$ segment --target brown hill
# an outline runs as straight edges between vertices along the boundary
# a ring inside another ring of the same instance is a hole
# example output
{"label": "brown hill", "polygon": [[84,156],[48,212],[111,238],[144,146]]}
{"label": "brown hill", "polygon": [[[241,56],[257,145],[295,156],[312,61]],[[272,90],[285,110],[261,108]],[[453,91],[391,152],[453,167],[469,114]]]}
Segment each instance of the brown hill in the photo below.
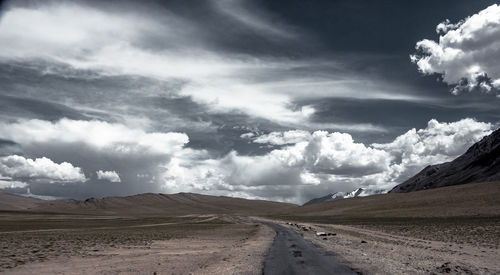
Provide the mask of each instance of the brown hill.
{"label": "brown hill", "polygon": [[453,161],[441,164],[428,166],[420,172],[411,178],[393,188],[389,193],[402,193],[435,188],[439,187],[477,182],[496,181],[500,180],[500,129],[498,129],[475,144],[471,147],[462,155]]}
{"label": "brown hill", "polygon": [[500,216],[500,182],[487,182],[446,187],[407,193],[395,193],[376,195],[339,200],[295,208],[287,212],[287,215],[294,216],[326,216],[344,218],[411,217],[445,217],[478,216],[486,217],[493,216]]}
{"label": "brown hill", "polygon": [[148,193],[124,197],[108,197],[100,199],[91,198],[84,201],[70,200],[43,201],[3,192],[0,195],[0,202],[8,201],[0,205],[0,210],[22,210],[36,212],[44,212],[78,214],[115,215],[129,215],[152,216],[162,215],[171,216],[198,214],[233,214],[258,215],[281,212],[298,206],[292,204],[266,201],[260,200],[250,200],[238,198],[205,195],[189,193],[182,193],[169,195]]}
{"label": "brown hill", "polygon": [[37,207],[39,203],[43,203],[43,201],[38,199],[21,196],[13,194],[0,190],[0,210],[6,211],[27,210]]}

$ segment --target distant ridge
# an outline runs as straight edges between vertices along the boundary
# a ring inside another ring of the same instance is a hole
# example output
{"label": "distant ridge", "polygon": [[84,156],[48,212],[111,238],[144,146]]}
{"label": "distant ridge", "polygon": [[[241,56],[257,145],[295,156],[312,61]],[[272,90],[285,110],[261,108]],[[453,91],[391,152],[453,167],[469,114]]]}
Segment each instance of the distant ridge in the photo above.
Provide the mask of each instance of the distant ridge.
{"label": "distant ridge", "polygon": [[82,201],[78,200],[57,200],[47,201],[30,198],[4,192],[0,192],[0,210],[17,211],[46,212],[57,213],[80,214],[117,215],[125,215],[156,216],[160,215],[172,216],[196,214],[243,214],[247,215],[270,214],[293,208],[298,206],[292,204],[259,200],[252,200],[230,197],[205,195],[190,193],[167,194],[147,193],[124,197],[108,197],[100,199],[90,198]]}
{"label": "distant ridge", "polygon": [[393,188],[389,193],[403,193],[440,187],[480,182],[490,182],[500,180],[500,129],[498,129],[488,136],[487,136],[469,148],[465,154],[450,162],[428,166],[411,178]]}

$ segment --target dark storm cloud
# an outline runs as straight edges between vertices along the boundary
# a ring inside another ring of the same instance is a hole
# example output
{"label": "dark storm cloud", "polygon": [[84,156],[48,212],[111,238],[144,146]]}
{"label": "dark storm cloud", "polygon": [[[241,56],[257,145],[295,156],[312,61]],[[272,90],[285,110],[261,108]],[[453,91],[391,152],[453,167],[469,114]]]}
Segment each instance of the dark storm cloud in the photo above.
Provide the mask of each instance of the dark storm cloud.
{"label": "dark storm cloud", "polygon": [[324,1],[306,1],[294,0],[270,1],[260,0],[259,2],[269,10],[313,33],[325,43],[329,51],[387,53],[399,53],[405,55],[413,50],[416,41],[427,35],[435,35],[435,26],[447,18],[455,22],[473,14],[497,2],[493,0],[471,1],[456,1],[452,0],[436,1],[431,0],[417,1],[400,1],[386,0],[372,1],[368,0],[354,1],[346,0]]}
{"label": "dark storm cloud", "polygon": [[36,118],[53,121],[66,117],[73,119],[89,119],[87,117],[76,110],[67,107],[61,104],[53,103],[35,99],[0,95],[0,116],[6,116],[12,118]]}
{"label": "dark storm cloud", "polygon": [[6,156],[15,154],[19,154],[22,153],[22,149],[20,145],[10,140],[2,139],[0,139],[0,157],[2,156]]}

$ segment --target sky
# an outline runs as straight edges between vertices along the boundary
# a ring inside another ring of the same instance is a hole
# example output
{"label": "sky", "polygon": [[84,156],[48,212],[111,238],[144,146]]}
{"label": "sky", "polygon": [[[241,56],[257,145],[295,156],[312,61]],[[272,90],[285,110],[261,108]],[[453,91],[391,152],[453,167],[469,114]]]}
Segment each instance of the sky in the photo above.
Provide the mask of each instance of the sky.
{"label": "sky", "polygon": [[384,193],[429,165],[449,161],[465,152],[467,148],[500,126],[500,3],[485,0],[471,1],[388,1],[209,0],[147,1],[18,1],[1,1],[0,10],[0,189],[20,193],[30,192],[37,195],[79,199],[91,197],[122,196],[148,192],[172,193],[188,192],[299,203],[334,192],[345,192],[362,187],[369,193]]}

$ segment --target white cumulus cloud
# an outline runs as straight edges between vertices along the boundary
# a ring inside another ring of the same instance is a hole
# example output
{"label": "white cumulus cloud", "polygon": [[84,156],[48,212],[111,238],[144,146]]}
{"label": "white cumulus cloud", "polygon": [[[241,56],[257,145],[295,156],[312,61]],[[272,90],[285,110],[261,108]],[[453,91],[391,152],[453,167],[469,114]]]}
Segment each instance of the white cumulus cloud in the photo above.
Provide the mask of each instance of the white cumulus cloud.
{"label": "white cumulus cloud", "polygon": [[455,87],[452,91],[455,95],[464,90],[470,91],[477,90],[488,92],[500,89],[500,65],[498,61],[500,57],[500,5],[495,4],[453,25],[448,19],[437,26],[436,30],[440,35],[438,42],[426,39],[417,43],[416,48],[421,52],[411,56],[411,60],[416,64],[421,72],[425,74],[441,74],[444,82]]}
{"label": "white cumulus cloud", "polygon": [[308,164],[310,170],[328,174],[345,175],[355,175],[355,176],[372,174],[386,170],[392,157],[384,151],[368,147],[361,143],[355,143],[350,134],[344,133],[328,133],[324,131],[318,131],[313,133],[313,138],[306,146],[303,154]]}
{"label": "white cumulus cloud", "polygon": [[327,188],[347,181],[346,185],[348,190],[353,183],[347,179],[354,177],[360,177],[380,173],[389,169],[391,157],[386,151],[368,147],[360,143],[356,143],[348,133],[330,133],[323,131],[317,131],[312,133],[288,131],[283,133],[276,132],[270,135],[265,135],[261,141],[266,143],[284,145],[284,147],[260,156],[244,156],[233,151],[220,159],[193,159],[190,154],[175,158],[164,167],[166,171],[163,175],[165,189],[170,190],[200,192],[238,196],[243,196],[249,198],[262,198],[299,202],[301,195],[301,186],[322,186],[319,188]]}
{"label": "white cumulus cloud", "polygon": [[121,182],[121,180],[118,173],[115,171],[105,171],[99,170],[97,171],[96,172],[97,178],[101,180],[106,180],[110,182]]}
{"label": "white cumulus cloud", "polygon": [[50,183],[71,182],[82,182],[86,181],[86,178],[80,167],[74,167],[71,163],[63,162],[59,164],[52,161],[52,160],[45,157],[33,159],[25,158],[23,156],[15,155],[5,156],[0,158],[0,174],[15,179],[22,179],[29,182],[46,182]]}

